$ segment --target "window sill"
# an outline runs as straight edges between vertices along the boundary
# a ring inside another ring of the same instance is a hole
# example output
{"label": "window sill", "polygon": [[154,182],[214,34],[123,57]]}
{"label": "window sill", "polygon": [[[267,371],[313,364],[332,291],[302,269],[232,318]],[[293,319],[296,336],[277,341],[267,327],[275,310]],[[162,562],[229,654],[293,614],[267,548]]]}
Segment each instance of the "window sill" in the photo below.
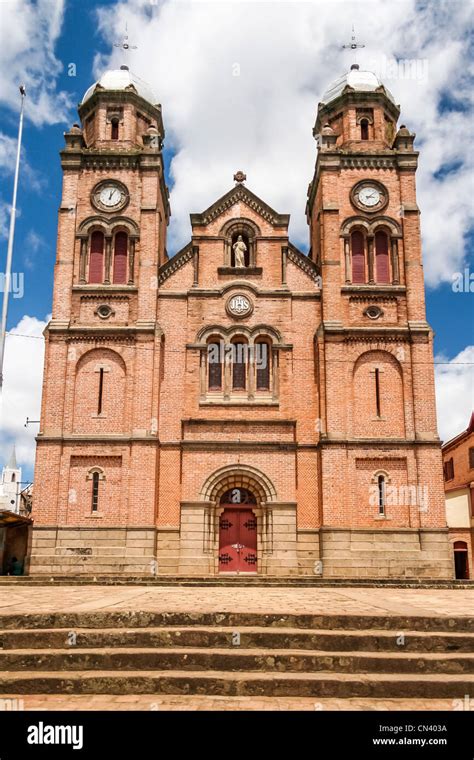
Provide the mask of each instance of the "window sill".
{"label": "window sill", "polygon": [[103,513],[97,513],[89,513],[83,516],[84,519],[101,519],[104,517]]}
{"label": "window sill", "polygon": [[353,284],[347,283],[341,287],[341,293],[364,293],[369,295],[373,294],[380,294],[384,292],[391,293],[406,293],[406,286],[399,284],[391,284],[387,283],[383,284],[369,283],[361,284]]}
{"label": "window sill", "polygon": [[279,407],[279,400],[257,398],[253,399],[230,399],[226,400],[221,398],[219,399],[206,399],[199,402],[199,406],[223,406],[227,407],[232,406],[249,406],[253,407],[258,406],[266,406]]}
{"label": "window sill", "polygon": [[219,275],[247,276],[252,275],[261,275],[263,272],[263,268],[254,266],[242,267],[231,267],[226,266],[222,267],[218,267],[217,271]]}
{"label": "window sill", "polygon": [[374,520],[378,520],[385,521],[390,520],[392,519],[384,515],[376,515],[378,516],[374,517]]}
{"label": "window sill", "polygon": [[138,287],[134,284],[120,284],[90,283],[81,283],[73,285],[72,290],[75,292],[99,292],[103,294],[105,291],[109,293],[116,293],[124,291],[127,292],[138,292]]}

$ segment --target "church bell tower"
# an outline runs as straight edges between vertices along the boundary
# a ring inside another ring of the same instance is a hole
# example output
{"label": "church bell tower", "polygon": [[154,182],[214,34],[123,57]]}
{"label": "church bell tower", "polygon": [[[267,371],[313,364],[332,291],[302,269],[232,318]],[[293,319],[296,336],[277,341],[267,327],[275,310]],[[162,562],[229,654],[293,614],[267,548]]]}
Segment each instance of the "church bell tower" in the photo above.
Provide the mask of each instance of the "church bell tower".
{"label": "church bell tower", "polygon": [[84,572],[149,574],[155,560],[154,530],[156,507],[155,477],[158,457],[157,426],[161,338],[156,316],[158,269],[166,260],[166,230],[170,212],[162,153],[164,130],[161,108],[149,86],[125,66],[105,72],[86,92],[78,108],[80,120],[65,135],[65,146],[61,153],[63,184],[59,215],[52,318],[45,331],[46,349],[41,421],[37,448],[32,572],[66,572],[81,565]]}
{"label": "church bell tower", "polygon": [[315,338],[319,389],[321,536],[323,575],[401,577],[414,572],[417,576],[450,577],[440,450],[436,421],[432,343],[432,332],[426,321],[420,231],[420,211],[417,204],[415,178],[419,153],[414,148],[415,136],[404,126],[396,127],[400,111],[392,95],[376,75],[355,65],[328,88],[319,104],[314,131],[319,150],[313,179],[308,190],[307,213],[311,239],[311,257],[321,270],[321,321]]}

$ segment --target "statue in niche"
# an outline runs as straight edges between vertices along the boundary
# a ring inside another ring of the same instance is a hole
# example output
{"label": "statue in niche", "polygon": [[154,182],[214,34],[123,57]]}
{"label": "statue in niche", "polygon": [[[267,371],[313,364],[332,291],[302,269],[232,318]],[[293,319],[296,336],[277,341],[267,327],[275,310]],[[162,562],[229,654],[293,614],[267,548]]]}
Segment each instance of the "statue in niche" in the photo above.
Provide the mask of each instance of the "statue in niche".
{"label": "statue in niche", "polygon": [[242,235],[239,235],[237,240],[232,246],[234,254],[234,266],[241,268],[246,266],[245,261],[245,254],[247,251],[247,246],[243,240]]}

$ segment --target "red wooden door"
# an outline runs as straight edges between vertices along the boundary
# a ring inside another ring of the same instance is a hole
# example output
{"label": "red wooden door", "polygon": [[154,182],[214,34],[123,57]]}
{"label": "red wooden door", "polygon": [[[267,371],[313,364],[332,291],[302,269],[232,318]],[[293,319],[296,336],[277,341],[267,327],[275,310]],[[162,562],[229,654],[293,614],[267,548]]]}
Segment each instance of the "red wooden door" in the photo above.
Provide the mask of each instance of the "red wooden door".
{"label": "red wooden door", "polygon": [[219,572],[248,573],[257,573],[257,520],[251,509],[237,508],[233,505],[225,506],[219,522]]}

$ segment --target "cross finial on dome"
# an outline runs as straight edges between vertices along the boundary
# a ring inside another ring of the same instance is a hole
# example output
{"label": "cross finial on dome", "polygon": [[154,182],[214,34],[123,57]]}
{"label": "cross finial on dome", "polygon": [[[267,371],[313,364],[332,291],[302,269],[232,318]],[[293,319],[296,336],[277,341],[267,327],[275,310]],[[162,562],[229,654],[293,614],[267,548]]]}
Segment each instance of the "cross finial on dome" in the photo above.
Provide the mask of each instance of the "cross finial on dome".
{"label": "cross finial on dome", "polygon": [[126,24],[125,33],[121,42],[115,43],[114,42],[114,47],[120,48],[125,51],[133,50],[137,49],[137,46],[129,44],[128,29],[128,24]]}
{"label": "cross finial on dome", "polygon": [[[349,49],[354,51],[355,62],[357,58],[357,50],[360,49],[365,48],[365,44],[357,44],[356,38],[354,24],[352,24],[352,31],[351,40],[350,44],[343,45],[342,48],[345,49]],[[358,64],[356,62],[350,67],[358,68]]]}

